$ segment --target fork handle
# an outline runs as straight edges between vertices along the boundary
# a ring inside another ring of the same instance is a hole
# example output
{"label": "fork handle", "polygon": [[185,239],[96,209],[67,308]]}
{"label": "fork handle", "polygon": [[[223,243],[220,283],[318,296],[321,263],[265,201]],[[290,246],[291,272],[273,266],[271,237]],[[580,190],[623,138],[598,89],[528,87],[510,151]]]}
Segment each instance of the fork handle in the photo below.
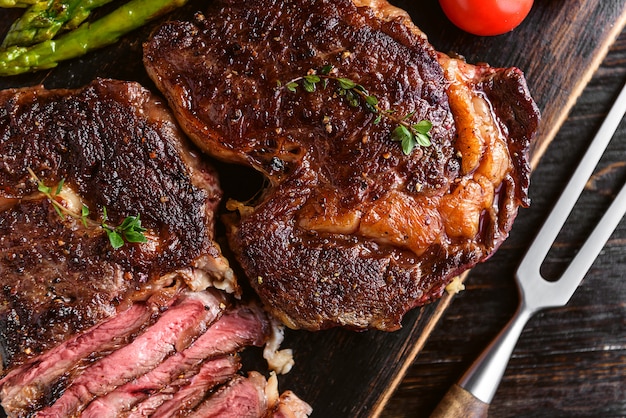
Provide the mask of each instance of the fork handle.
{"label": "fork handle", "polygon": [[430,416],[430,418],[483,418],[487,416],[489,404],[482,401],[463,388],[458,384],[454,384],[448,391],[437,407]]}
{"label": "fork handle", "polygon": [[431,416],[431,418],[449,418],[464,417],[483,418],[487,417],[487,410],[504,373],[513,350],[528,320],[534,314],[534,309],[527,306],[521,298],[517,311],[511,319],[490,344],[474,362],[458,382],[448,392]]}

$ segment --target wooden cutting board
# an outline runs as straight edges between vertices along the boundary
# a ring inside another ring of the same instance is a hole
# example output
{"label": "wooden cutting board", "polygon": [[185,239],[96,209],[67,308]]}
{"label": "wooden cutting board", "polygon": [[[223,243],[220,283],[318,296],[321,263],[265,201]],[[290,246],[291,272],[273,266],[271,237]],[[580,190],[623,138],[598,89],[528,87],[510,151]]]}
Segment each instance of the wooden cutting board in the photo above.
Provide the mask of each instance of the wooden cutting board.
{"label": "wooden cutting board", "polygon": [[[439,51],[461,53],[470,63],[487,62],[494,66],[517,66],[525,72],[530,89],[542,112],[542,124],[533,152],[534,167],[615,37],[622,29],[626,21],[626,0],[574,0],[564,1],[536,0],[530,15],[518,29],[504,36],[482,38],[465,34],[448,23],[435,0],[398,0],[391,2],[409,11],[415,23],[427,33],[431,42]],[[280,390],[291,389],[314,406],[314,417],[357,417],[378,416],[409,365],[417,355],[452,298],[447,296],[438,302],[414,311],[407,316],[400,331],[391,333],[373,331],[357,333],[337,329],[316,333],[288,331],[285,345],[294,349],[296,365],[291,373],[280,378]],[[150,25],[126,37],[118,44],[61,65],[52,71],[0,79],[0,88],[17,87],[42,83],[49,88],[72,88],[82,86],[95,77],[107,77],[138,81],[149,88],[155,89],[144,71],[141,61],[141,45],[155,25]],[[168,18],[189,17],[193,11],[205,9],[206,1],[194,1]],[[11,10],[0,10],[0,35],[20,13]]]}

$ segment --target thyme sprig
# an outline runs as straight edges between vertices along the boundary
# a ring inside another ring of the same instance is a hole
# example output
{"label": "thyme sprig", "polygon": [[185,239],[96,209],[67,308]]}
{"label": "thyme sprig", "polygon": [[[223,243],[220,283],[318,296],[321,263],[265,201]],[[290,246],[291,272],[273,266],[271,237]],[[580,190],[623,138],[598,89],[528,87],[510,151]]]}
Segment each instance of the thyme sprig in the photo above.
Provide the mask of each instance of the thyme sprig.
{"label": "thyme sprig", "polygon": [[400,142],[404,154],[409,156],[416,146],[427,147],[431,145],[431,135],[432,123],[427,120],[421,120],[416,123],[410,120],[416,112],[410,113],[402,117],[398,117],[393,109],[382,109],[376,96],[370,94],[364,86],[348,78],[331,75],[334,66],[327,65],[318,71],[312,70],[307,74],[296,78],[285,84],[285,88],[291,92],[296,92],[299,85],[308,93],[316,92],[320,83],[322,89],[326,89],[331,81],[336,83],[338,95],[344,98],[351,107],[363,107],[368,111],[376,114],[373,124],[379,124],[383,117],[388,119],[397,125],[391,133],[391,141]]}
{"label": "thyme sprig", "polygon": [[113,226],[107,223],[108,221],[107,209],[103,205],[103,213],[101,221],[97,222],[89,218],[90,212],[88,206],[83,203],[81,207],[81,211],[80,215],[68,209],[59,202],[57,198],[63,190],[65,179],[61,179],[55,188],[45,185],[29,167],[27,169],[30,175],[37,182],[38,189],[51,203],[58,216],[63,220],[68,216],[81,222],[85,228],[92,229],[99,228],[105,231],[109,240],[110,245],[115,249],[121,248],[126,242],[131,243],[146,243],[147,239],[144,233],[147,230],[141,226],[140,215],[126,217],[119,226]]}

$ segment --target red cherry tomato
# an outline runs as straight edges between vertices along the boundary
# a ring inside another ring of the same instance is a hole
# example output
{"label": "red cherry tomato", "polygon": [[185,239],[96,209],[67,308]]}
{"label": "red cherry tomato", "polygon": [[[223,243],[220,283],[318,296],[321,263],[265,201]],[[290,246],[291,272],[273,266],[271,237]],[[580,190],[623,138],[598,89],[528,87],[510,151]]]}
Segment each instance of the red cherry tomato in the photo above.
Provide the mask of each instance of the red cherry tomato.
{"label": "red cherry tomato", "polygon": [[485,36],[490,36],[502,34],[510,31],[519,25],[528,14],[533,4],[533,0],[438,0],[446,16],[457,26],[465,31],[476,35]]}

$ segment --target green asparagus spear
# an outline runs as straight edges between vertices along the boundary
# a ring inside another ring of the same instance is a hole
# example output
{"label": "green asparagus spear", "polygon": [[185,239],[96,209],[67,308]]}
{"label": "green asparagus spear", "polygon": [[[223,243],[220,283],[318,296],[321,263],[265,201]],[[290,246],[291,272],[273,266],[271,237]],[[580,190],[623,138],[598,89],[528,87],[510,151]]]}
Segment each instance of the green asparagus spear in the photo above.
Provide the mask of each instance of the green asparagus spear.
{"label": "green asparagus spear", "polygon": [[66,30],[71,30],[75,29],[84,22],[93,10],[108,3],[113,0],[81,0],[68,21],[64,24],[63,29]]}
{"label": "green asparagus spear", "polygon": [[36,1],[38,0],[0,0],[0,8],[25,8],[38,2]]}
{"label": "green asparagus spear", "polygon": [[68,30],[75,29],[88,17],[92,10],[107,3],[112,0],[43,0],[31,5],[18,20],[14,22],[6,35],[1,47],[6,48],[12,46],[30,46],[53,38],[61,29]]}
{"label": "green asparagus spear", "polygon": [[85,23],[73,31],[64,34],[55,39],[45,41],[29,47],[22,47],[12,46],[0,52],[0,76],[14,75],[31,71],[53,68],[61,61],[77,57],[95,49],[112,44],[118,41],[120,37],[152,20],[165,14],[185,4],[188,0],[131,0],[109,14],[92,23]]}
{"label": "green asparagus spear", "polygon": [[1,47],[4,48],[15,45],[24,46],[28,46],[42,41],[48,39],[52,39],[54,35],[60,27],[56,23],[60,15],[67,11],[67,7],[56,7],[56,1],[52,0],[39,1],[27,8],[23,15],[12,24],[2,43]]}

